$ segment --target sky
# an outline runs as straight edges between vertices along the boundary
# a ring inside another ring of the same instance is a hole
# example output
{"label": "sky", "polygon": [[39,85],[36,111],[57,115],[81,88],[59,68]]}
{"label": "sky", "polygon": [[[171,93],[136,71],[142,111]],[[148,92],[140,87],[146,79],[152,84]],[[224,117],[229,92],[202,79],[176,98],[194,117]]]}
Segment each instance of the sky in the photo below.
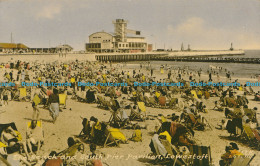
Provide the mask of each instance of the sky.
{"label": "sky", "polygon": [[116,19],[124,19],[128,21],[128,29],[141,30],[141,36],[146,37],[147,42],[153,44],[153,47],[157,49],[163,48],[177,50],[181,49],[181,43],[183,43],[185,49],[189,43],[191,49],[229,49],[232,42],[235,49],[260,49],[260,0],[0,0],[0,42],[11,42],[11,35],[15,43],[23,43],[29,47],[54,47],[61,44],[69,44],[76,50],[84,50],[85,43],[88,43],[88,36],[93,33],[100,31],[113,32],[114,28],[112,21]]}

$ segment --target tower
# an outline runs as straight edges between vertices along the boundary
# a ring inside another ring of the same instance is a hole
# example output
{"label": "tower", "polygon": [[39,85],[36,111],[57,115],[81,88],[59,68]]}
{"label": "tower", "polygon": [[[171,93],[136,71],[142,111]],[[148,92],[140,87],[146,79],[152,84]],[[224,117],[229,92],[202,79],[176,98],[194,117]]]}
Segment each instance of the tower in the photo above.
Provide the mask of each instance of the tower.
{"label": "tower", "polygon": [[187,52],[188,51],[192,50],[190,48],[190,44],[188,44]]}
{"label": "tower", "polygon": [[181,47],[181,51],[184,51],[184,47],[182,42]]}
{"label": "tower", "polygon": [[126,35],[127,21],[126,21],[123,19],[116,19],[116,21],[113,21],[114,26],[115,30],[115,36],[116,42],[126,42]]}
{"label": "tower", "polygon": [[234,50],[233,47],[233,43],[231,43],[230,51],[231,49],[231,51]]}

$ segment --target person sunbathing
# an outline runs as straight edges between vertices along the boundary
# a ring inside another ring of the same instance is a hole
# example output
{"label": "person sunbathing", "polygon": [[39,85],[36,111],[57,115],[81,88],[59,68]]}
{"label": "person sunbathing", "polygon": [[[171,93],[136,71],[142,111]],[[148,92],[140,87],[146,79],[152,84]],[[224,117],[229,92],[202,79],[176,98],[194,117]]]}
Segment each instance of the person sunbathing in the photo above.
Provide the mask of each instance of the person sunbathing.
{"label": "person sunbathing", "polygon": [[9,127],[6,127],[3,131],[1,135],[1,140],[0,138],[1,142],[2,142],[8,146],[11,147],[18,143],[19,142],[18,138],[18,134],[14,129],[13,130],[11,126],[7,126]]}
{"label": "person sunbathing", "polygon": [[[1,160],[8,166],[12,164],[13,165],[21,165],[31,166],[31,165],[24,157],[21,153],[24,149],[24,146],[21,144],[16,143],[13,147],[0,147],[0,165],[2,165]],[[16,151],[13,151],[13,149],[16,149]]]}
{"label": "person sunbathing", "polygon": [[36,120],[32,120],[31,122],[31,126],[29,128],[26,133],[26,142],[30,152],[32,154],[34,149],[36,149],[36,156],[41,147],[41,143],[43,143],[43,132],[41,128],[37,125],[37,121]]}
{"label": "person sunbathing", "polygon": [[226,146],[225,151],[227,152],[225,153],[221,156],[222,161],[221,159],[219,163],[220,165],[221,166],[230,165],[233,161],[235,157],[244,155],[242,153],[238,151],[239,149],[236,143],[231,142],[229,146]]}
{"label": "person sunbathing", "polygon": [[83,136],[84,139],[89,139],[91,130],[90,123],[90,121],[86,118],[81,117],[82,121],[83,119],[82,124],[83,128],[80,133],[80,134],[78,135]]}
{"label": "person sunbathing", "polygon": [[102,130],[102,125],[97,118],[96,118],[92,116],[90,119],[90,121],[94,122],[93,126],[92,124],[91,134],[90,132],[91,140],[91,141],[97,144],[102,142],[103,131]]}

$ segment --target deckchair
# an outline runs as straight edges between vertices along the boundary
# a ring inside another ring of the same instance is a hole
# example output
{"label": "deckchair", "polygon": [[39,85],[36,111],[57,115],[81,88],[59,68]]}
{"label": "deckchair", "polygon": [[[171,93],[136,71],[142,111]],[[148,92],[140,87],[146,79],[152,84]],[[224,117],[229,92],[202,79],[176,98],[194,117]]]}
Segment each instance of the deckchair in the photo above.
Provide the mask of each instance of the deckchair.
{"label": "deckchair", "polygon": [[97,107],[102,107],[103,105],[103,100],[102,96],[97,96]]}
{"label": "deckchair", "polygon": [[115,111],[114,112],[112,109],[111,114],[109,121],[110,126],[112,126],[118,128],[123,127],[125,126],[127,121],[121,118],[121,115],[119,110]]}
{"label": "deckchair", "polygon": [[6,124],[0,124],[0,137],[4,129],[10,126],[10,127],[16,132],[18,141],[21,141],[22,139],[20,132],[18,131],[16,126],[14,122]]}
{"label": "deckchair", "polygon": [[40,104],[41,102],[41,100],[37,94],[36,94],[33,99],[33,101],[35,104],[36,105]]}
{"label": "deckchair", "polygon": [[239,87],[238,88],[239,91],[243,91],[243,87],[241,86]]}
{"label": "deckchair", "polygon": [[210,93],[207,91],[204,92],[205,99],[209,99],[210,97]]}
{"label": "deckchair", "polygon": [[159,92],[155,92],[155,95],[158,99],[161,95],[161,93]]}
{"label": "deckchair", "polygon": [[20,94],[20,98],[23,98],[27,96],[26,88],[19,88]]}
{"label": "deckchair", "polygon": [[120,107],[119,103],[116,99],[112,99],[111,102],[111,108],[112,110],[117,111]]}
{"label": "deckchair", "polygon": [[209,157],[204,157],[203,158],[204,159],[196,159],[198,158],[194,159],[192,158],[191,162],[190,164],[194,166],[210,166],[212,162],[212,159],[210,146],[205,146],[191,145],[193,146],[189,146],[190,155],[192,155],[192,156],[196,154],[196,156],[201,156],[202,157],[202,156],[207,156],[206,155]]}
{"label": "deckchair", "polygon": [[245,124],[244,126],[243,124],[243,130],[244,128],[242,135],[243,137],[241,138],[244,138],[247,142],[248,140],[250,144],[253,145],[259,146],[260,138],[257,131],[256,130],[252,130],[249,125]]}
{"label": "deckchair", "polygon": [[144,102],[145,100],[143,95],[138,94],[138,95],[137,99],[138,97],[138,101],[140,101]]}
{"label": "deckchair", "polygon": [[104,97],[100,96],[97,96],[98,102],[99,103],[99,107],[106,109],[110,108],[111,106],[110,101],[107,101]]}
{"label": "deckchair", "polygon": [[150,102],[148,101],[150,101],[148,97],[146,96],[144,96],[144,101],[145,105],[150,106]]}
{"label": "deckchair", "polygon": [[140,111],[145,112],[146,112],[146,108],[144,102],[137,102],[138,107]]}
{"label": "deckchair", "polygon": [[11,166],[11,164],[4,158],[0,155],[0,165],[5,164],[7,166]]}
{"label": "deckchair", "polygon": [[86,99],[86,95],[84,94],[87,92],[83,91],[77,91],[76,94],[78,101],[84,101]]}
{"label": "deckchair", "polygon": [[[22,137],[19,131],[18,131],[14,122],[6,124],[0,124],[0,137],[1,137],[3,130],[10,126],[14,131],[17,135],[15,138],[19,141],[23,140],[22,139]],[[7,145],[0,141],[0,147],[6,147],[9,145]]]}
{"label": "deckchair", "polygon": [[116,144],[118,147],[120,142],[126,143],[126,141],[127,141],[125,136],[119,129],[113,128],[109,128],[111,129],[106,129],[105,131],[106,139],[104,143],[104,147],[105,147],[112,144]]}
{"label": "deckchair", "polygon": [[249,113],[249,116],[248,116],[250,120],[256,120],[256,112],[252,109],[244,108],[244,115],[248,115]]}
{"label": "deckchair", "polygon": [[39,104],[44,104],[42,105],[47,106],[47,102],[48,98],[47,93],[47,89],[43,88],[41,88],[39,95],[40,100],[41,98],[41,103]]}
{"label": "deckchair", "polygon": [[250,93],[251,94],[255,94],[255,93],[252,88],[251,86],[249,87]]}
{"label": "deckchair", "polygon": [[156,105],[156,101],[154,97],[150,97],[149,100],[150,106],[155,107]]}
{"label": "deckchair", "polygon": [[[152,138],[150,145],[149,145],[151,149],[155,154],[156,155],[161,155],[163,158],[156,158],[155,162],[156,166],[157,164],[162,165],[174,165],[172,166],[179,165],[188,165],[184,159],[183,158],[179,158],[175,157],[174,159],[169,158],[165,158],[165,157],[169,155],[172,156],[177,156],[181,155],[181,154],[178,148],[171,144],[167,138],[167,134],[166,134],[164,138],[160,138],[159,134],[158,136],[157,134],[158,139],[155,139],[156,135]],[[167,131],[165,132],[167,133]]]}
{"label": "deckchair", "polygon": [[253,160],[256,155],[254,154],[251,158],[243,156],[241,156],[234,158],[234,159],[230,166],[248,166],[252,160]]}
{"label": "deckchair", "polygon": [[[41,128],[42,128],[42,121],[37,121],[37,126]],[[31,122],[30,120],[27,124],[27,129],[31,127]]]}
{"label": "deckchair", "polygon": [[193,98],[198,99],[198,98],[197,94],[195,90],[191,90],[191,95],[192,93]]}
{"label": "deckchair", "polygon": [[255,138],[254,133],[253,133],[251,128],[250,127],[250,126],[245,124],[244,126],[243,124],[244,134],[246,134],[246,139],[250,141],[253,141]]}
{"label": "deckchair", "polygon": [[132,109],[129,117],[129,119],[132,121],[136,120],[139,121],[137,120],[142,121],[144,120],[144,116],[138,112],[137,112],[133,110]]}
{"label": "deckchair", "polygon": [[144,102],[137,102],[138,106],[138,108],[139,112],[135,111],[136,110],[131,110],[131,112],[129,118],[131,120],[139,120],[143,121],[145,116],[147,115],[145,114],[146,115],[141,114],[146,112],[146,110]]}
{"label": "deckchair", "polygon": [[192,127],[194,129],[200,130],[204,130],[206,125],[199,122],[198,119],[196,119],[194,114],[188,114],[188,116],[186,122],[186,123]]}
{"label": "deckchair", "polygon": [[63,104],[64,108],[66,108],[66,104],[67,94],[59,94],[59,105],[62,106]]}

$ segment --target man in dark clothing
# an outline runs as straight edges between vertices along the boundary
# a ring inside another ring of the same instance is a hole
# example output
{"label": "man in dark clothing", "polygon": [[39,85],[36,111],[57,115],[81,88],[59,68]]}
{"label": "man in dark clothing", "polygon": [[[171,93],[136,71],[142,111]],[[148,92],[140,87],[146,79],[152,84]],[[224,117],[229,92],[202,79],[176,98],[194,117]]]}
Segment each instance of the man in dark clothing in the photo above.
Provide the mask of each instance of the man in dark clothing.
{"label": "man in dark clothing", "polygon": [[55,123],[56,120],[59,115],[59,100],[58,91],[57,89],[53,89],[53,95],[52,93],[49,97],[48,103],[50,104],[49,111],[50,109],[50,113],[53,119],[53,123]]}

